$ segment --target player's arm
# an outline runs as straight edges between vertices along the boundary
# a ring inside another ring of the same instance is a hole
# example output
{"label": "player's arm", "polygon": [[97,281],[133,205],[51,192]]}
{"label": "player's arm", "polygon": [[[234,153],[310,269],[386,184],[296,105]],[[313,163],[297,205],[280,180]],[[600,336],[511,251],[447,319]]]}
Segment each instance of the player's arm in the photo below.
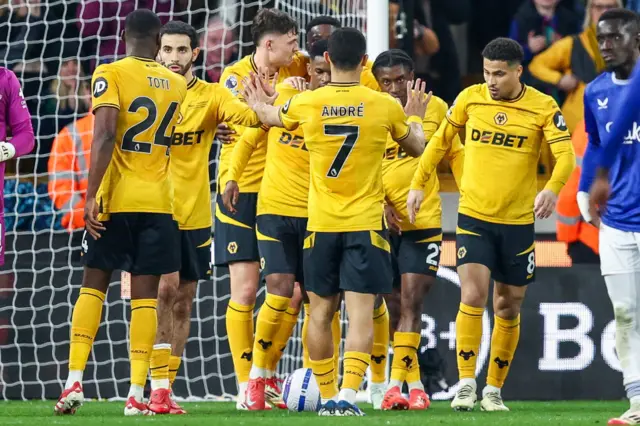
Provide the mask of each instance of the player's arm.
{"label": "player's arm", "polygon": [[35,139],[30,115],[18,79],[12,71],[6,70],[7,75],[5,92],[8,97],[7,125],[11,128],[12,136],[11,141],[0,141],[0,162],[24,155],[32,151],[34,147]]}
{"label": "player's arm", "polygon": [[457,134],[453,139],[451,146],[447,155],[456,183],[459,189],[461,187],[464,162],[465,155],[464,151],[464,147],[460,140],[459,136]]}
{"label": "player's arm", "polygon": [[228,179],[222,197],[223,203],[230,213],[236,213],[235,206],[237,203],[239,195],[239,189],[238,182],[244,171],[253,153],[261,143],[265,143],[268,127],[264,126],[258,128],[250,128],[244,131],[241,137],[234,147],[231,159]]}
{"label": "player's arm", "polygon": [[534,213],[537,218],[542,219],[547,218],[552,214],[555,209],[558,194],[569,179],[575,167],[575,154],[569,133],[564,119],[555,101],[551,100],[543,127],[544,136],[550,148],[556,162],[549,180],[542,191],[538,194],[534,202]]}
{"label": "player's arm", "polygon": [[[423,123],[423,127],[428,145],[439,126],[446,117],[447,109],[446,103],[442,102],[432,102],[429,106]],[[458,189],[461,185],[462,173],[464,161],[464,147],[460,141],[460,137],[456,135],[447,152],[445,158],[449,161]]]}
{"label": "player's arm", "polygon": [[217,117],[216,122],[224,122],[247,127],[259,127],[261,123],[255,111],[252,110],[248,105],[237,98],[228,90],[220,88],[216,93],[219,97],[218,102],[215,103],[217,107]]}
{"label": "player's arm", "polygon": [[96,200],[98,190],[111,160],[115,143],[120,104],[118,85],[114,74],[103,65],[98,67],[94,73],[92,84],[92,104],[95,120],[92,145],[90,157],[90,165],[84,215],[87,232],[95,239],[100,237],[99,231],[106,229],[97,219],[98,215],[98,206]]}
{"label": "player's arm", "polygon": [[245,100],[249,107],[256,112],[261,122],[267,126],[276,127],[285,127],[280,116],[280,107],[274,107],[273,104],[278,96],[275,87],[277,83],[277,72],[273,78],[273,83],[270,87],[267,81],[267,77],[256,75],[254,72],[248,77],[243,79],[243,86],[242,93]]}

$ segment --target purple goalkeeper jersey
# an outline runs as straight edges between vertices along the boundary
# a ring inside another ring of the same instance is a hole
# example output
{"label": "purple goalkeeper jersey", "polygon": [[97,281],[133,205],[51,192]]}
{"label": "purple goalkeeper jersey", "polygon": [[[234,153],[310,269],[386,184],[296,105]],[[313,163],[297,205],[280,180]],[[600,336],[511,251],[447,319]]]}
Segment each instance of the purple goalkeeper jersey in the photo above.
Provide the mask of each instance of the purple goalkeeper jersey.
{"label": "purple goalkeeper jersey", "polygon": [[[13,72],[3,67],[0,67],[0,142],[7,142],[13,144],[16,151],[15,158],[30,153],[34,146],[34,134],[30,115],[22,91],[19,81]],[[4,242],[5,238],[4,215],[4,193],[5,162],[0,162],[0,261],[0,265],[4,264]],[[7,141],[7,137],[9,133],[10,128],[11,140]]]}

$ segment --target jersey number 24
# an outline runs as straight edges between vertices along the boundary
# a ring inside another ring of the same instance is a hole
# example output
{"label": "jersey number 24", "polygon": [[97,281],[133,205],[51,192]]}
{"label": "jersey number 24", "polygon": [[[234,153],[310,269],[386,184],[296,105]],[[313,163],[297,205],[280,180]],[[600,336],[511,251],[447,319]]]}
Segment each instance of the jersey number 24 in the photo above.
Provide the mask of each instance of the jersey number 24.
{"label": "jersey number 24", "polygon": [[[142,109],[146,109],[148,114],[145,119],[127,129],[123,137],[121,148],[125,151],[139,152],[149,154],[152,149],[152,143],[136,140],[137,136],[151,128],[155,124],[158,117],[158,108],[155,103],[151,98],[142,96],[134,99],[128,108],[128,112],[135,113]],[[168,156],[171,143],[171,134],[166,135],[167,130],[179,105],[177,102],[172,102],[165,112],[155,132],[153,139],[153,145],[165,146]]]}

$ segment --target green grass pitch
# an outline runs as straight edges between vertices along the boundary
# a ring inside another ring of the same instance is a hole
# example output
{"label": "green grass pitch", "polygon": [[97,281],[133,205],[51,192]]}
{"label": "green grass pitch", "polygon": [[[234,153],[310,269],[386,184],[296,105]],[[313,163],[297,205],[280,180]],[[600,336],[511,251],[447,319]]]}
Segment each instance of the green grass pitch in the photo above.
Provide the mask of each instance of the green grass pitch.
{"label": "green grass pitch", "polygon": [[284,410],[257,413],[239,412],[235,410],[235,404],[207,402],[182,404],[189,414],[185,416],[123,417],[124,402],[88,402],[73,416],[54,416],[53,411],[54,401],[11,402],[0,402],[0,425],[78,425],[82,426],[105,425],[190,425],[216,426],[220,425],[239,426],[252,425],[287,426],[328,425],[335,426],[344,424],[371,425],[405,425],[409,426],[448,425],[486,425],[495,426],[510,425],[517,426],[544,425],[606,425],[609,418],[619,415],[629,407],[627,401],[517,402],[506,402],[512,411],[508,413],[483,413],[476,405],[476,411],[469,413],[454,413],[449,407],[448,402],[435,402],[427,412],[385,412],[373,411],[370,405],[362,405],[367,415],[363,418],[330,418],[320,417],[312,413],[291,413]]}

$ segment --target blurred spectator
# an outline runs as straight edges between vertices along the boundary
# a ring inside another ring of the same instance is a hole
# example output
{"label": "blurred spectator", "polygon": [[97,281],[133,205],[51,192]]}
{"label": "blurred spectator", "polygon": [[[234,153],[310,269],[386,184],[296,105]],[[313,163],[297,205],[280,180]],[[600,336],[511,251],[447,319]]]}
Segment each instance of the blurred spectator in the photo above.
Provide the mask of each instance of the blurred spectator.
{"label": "blurred spectator", "polygon": [[200,46],[205,53],[204,65],[211,82],[218,82],[222,73],[223,68],[234,60],[234,58],[237,54],[237,45],[233,30],[227,26],[219,16],[215,16],[210,18],[208,23],[200,37]]}
{"label": "blurred spectator", "polygon": [[57,209],[63,213],[61,225],[70,231],[84,227],[83,211],[86,198],[90,160],[90,152],[93,135],[94,115],[90,114],[66,126],[55,138],[48,163],[49,179],[48,185],[49,195]]}
{"label": "blurred spectator", "polygon": [[462,89],[461,84],[461,75],[458,54],[450,26],[463,24],[469,20],[471,11],[471,0],[430,0],[432,28],[436,35],[439,43],[439,51],[430,58],[428,78],[427,82],[435,94],[451,104]]}
{"label": "blurred spectator", "polygon": [[635,13],[640,13],[640,0],[627,0],[626,4],[626,8],[630,10],[637,12]]}
{"label": "blurred spectator", "polygon": [[112,62],[125,54],[125,46],[121,38],[124,27],[125,17],[134,10],[146,8],[155,11],[163,24],[172,19],[173,13],[178,12],[179,7],[174,3],[182,3],[169,0],[123,0],[119,1],[99,0],[82,0],[77,9],[78,27],[83,38],[96,41],[99,64]]}
{"label": "blurred spectator", "polygon": [[566,98],[562,105],[562,111],[570,132],[572,132],[583,116],[583,95],[585,86],[604,70],[605,64],[598,50],[595,26],[601,15],[607,10],[622,6],[621,0],[589,0],[587,4],[587,11],[583,28],[583,32],[578,35],[565,37],[555,43],[546,50],[535,56],[529,66],[530,73],[538,79],[555,86],[566,93]]}
{"label": "blurred spectator", "polygon": [[560,98],[558,90],[552,85],[540,81],[532,77],[528,71],[527,66],[534,56],[541,52],[555,42],[566,36],[580,33],[580,24],[578,14],[559,5],[559,0],[526,0],[519,9],[512,22],[509,37],[519,42],[522,46],[525,53],[525,71],[523,77],[523,81],[552,96],[561,104],[564,97]]}
{"label": "blurred spectator", "polygon": [[584,221],[582,217],[578,206],[577,197],[583,156],[588,142],[584,121],[580,121],[575,128],[572,137],[572,141],[576,155],[576,166],[570,178],[559,194],[557,205],[557,218],[556,227],[558,240],[567,243],[567,253],[574,264],[587,263],[599,263],[599,230],[594,226]]}

